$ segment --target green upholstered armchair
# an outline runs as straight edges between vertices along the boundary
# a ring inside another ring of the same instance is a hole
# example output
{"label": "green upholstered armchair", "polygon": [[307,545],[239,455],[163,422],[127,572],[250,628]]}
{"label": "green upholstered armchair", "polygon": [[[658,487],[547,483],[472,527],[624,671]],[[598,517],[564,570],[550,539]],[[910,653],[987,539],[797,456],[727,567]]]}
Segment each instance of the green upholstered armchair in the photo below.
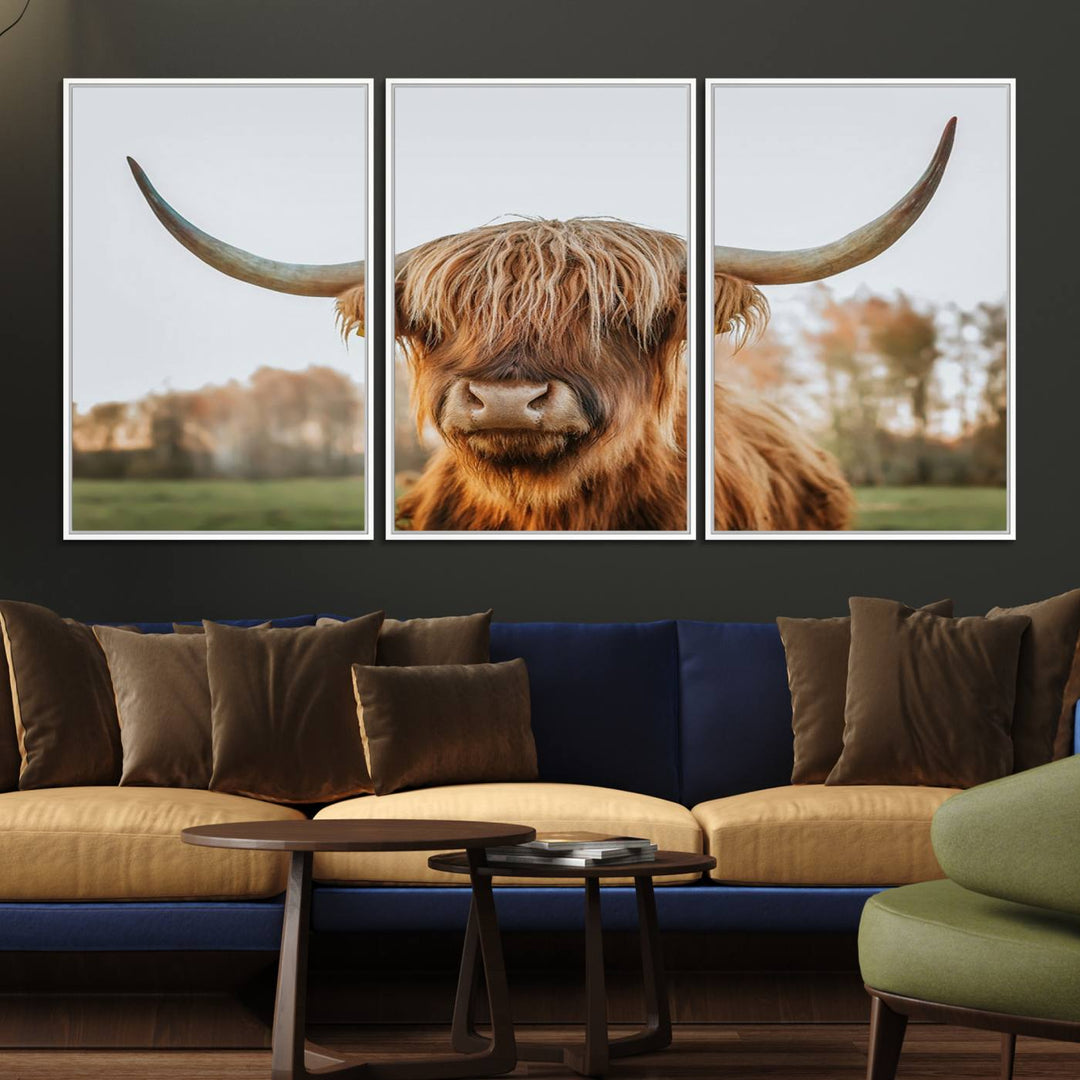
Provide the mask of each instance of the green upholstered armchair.
{"label": "green upholstered armchair", "polygon": [[863,912],[859,934],[860,967],[872,1004],[868,1080],[893,1080],[908,1018],[918,1018],[1003,1032],[1002,1078],[1011,1079],[1017,1033],[1080,1042],[1080,760],[1077,756],[973,788],[946,801],[936,813],[932,827],[933,848],[948,878],[888,890],[870,898]]}

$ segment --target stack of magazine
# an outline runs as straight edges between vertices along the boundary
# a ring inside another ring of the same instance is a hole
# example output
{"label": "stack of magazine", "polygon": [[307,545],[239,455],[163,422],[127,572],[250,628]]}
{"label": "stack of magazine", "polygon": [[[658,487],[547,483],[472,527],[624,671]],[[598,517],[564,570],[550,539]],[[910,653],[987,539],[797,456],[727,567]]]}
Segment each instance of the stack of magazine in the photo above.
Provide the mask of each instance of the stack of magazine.
{"label": "stack of magazine", "polygon": [[653,861],[658,847],[646,838],[619,836],[615,837],[589,832],[570,832],[558,834],[539,834],[534,841],[517,845],[486,848],[486,860],[490,864],[573,867],[592,867]]}

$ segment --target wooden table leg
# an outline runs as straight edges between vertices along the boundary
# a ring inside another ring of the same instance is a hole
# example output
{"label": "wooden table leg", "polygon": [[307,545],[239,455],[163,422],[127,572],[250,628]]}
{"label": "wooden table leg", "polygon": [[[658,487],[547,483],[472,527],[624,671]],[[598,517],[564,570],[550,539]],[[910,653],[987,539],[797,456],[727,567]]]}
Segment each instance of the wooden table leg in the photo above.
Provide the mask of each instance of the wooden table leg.
{"label": "wooden table leg", "polygon": [[661,1050],[671,1044],[672,1035],[669,1001],[663,963],[653,880],[648,876],[635,878],[642,963],[643,985],[647,1017],[645,1026],[639,1032],[610,1041],[610,1053],[613,1058]]}
{"label": "wooden table leg", "polygon": [[[495,1077],[514,1070],[517,1059],[501,943],[490,877],[474,873],[482,856],[476,854],[472,876],[473,900],[461,980],[465,980],[465,967],[470,966],[469,986],[474,988],[478,980],[477,954],[482,960],[492,1026],[492,1039],[481,1039],[468,1023],[475,1040],[470,1047],[474,1052],[383,1063],[364,1062],[352,1056],[335,1056],[305,1041],[307,966],[311,895],[312,853],[292,852],[286,896],[273,1029],[271,1064],[271,1080],[309,1080],[332,1075],[338,1080],[464,1080],[471,1077]],[[462,1016],[472,1017],[468,999]],[[459,988],[459,1001],[455,1007],[455,1021],[463,991]]]}
{"label": "wooden table leg", "polygon": [[[352,1067],[356,1073],[336,1073],[346,1080],[396,1080],[463,1080],[470,1077],[492,1077],[511,1072],[517,1064],[517,1055],[501,941],[490,875],[477,872],[483,863],[483,852],[469,852],[472,892],[472,904],[457,998],[455,1002],[455,1020],[459,1009],[463,1009],[459,1026],[468,1039],[468,1052],[455,1055],[386,1063],[369,1063]],[[492,1038],[486,1039],[476,1034],[472,1021],[471,1003],[478,980],[476,965],[477,954],[482,963],[483,979],[487,992]]]}
{"label": "wooden table leg", "polygon": [[599,881],[586,878],[586,912],[585,933],[586,955],[586,1018],[584,1047],[562,1048],[534,1042],[519,1044],[519,1058],[530,1061],[563,1062],[578,1073],[591,1076],[604,1075],[610,1059],[657,1051],[670,1045],[672,1037],[669,1000],[663,963],[653,881],[650,875],[635,878],[644,989],[647,1017],[645,1026],[638,1032],[612,1040],[608,1038]]}
{"label": "wooden table leg", "polygon": [[470,921],[474,926],[483,965],[483,975],[487,993],[490,1023],[492,1034],[486,1050],[469,1056],[483,1062],[486,1067],[485,1076],[513,1070],[517,1063],[516,1045],[505,966],[491,877],[479,872],[483,859],[483,852],[469,851],[473,894]]}
{"label": "wooden table leg", "polygon": [[305,1052],[306,993],[311,887],[312,853],[296,851],[291,854],[284,913],[273,1024],[271,1080],[297,1080],[306,1076]]}
{"label": "wooden table leg", "polygon": [[472,899],[470,907],[455,999],[451,1031],[451,1046],[460,1053],[476,1053],[487,1047],[489,1040],[479,1034],[476,1027],[476,1003],[481,983],[480,952],[480,941],[475,899]]}
{"label": "wooden table leg", "polygon": [[571,1047],[564,1051],[565,1063],[579,1073],[589,1076],[602,1076],[607,1072],[609,1061],[609,1050],[602,922],[599,879],[589,877],[585,882],[586,1013],[585,1039],[583,1048]]}

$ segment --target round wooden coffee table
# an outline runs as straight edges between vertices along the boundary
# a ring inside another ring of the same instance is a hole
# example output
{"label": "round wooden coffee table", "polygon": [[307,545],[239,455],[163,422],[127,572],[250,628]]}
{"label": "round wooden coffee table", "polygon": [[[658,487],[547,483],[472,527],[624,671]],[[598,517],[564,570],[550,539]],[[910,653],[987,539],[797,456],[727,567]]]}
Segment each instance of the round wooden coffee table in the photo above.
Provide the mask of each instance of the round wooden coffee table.
{"label": "round wooden coffee table", "polygon": [[[479,878],[564,878],[584,881],[585,893],[586,1003],[585,1039],[581,1046],[561,1047],[530,1043],[517,1043],[518,1056],[521,1060],[562,1062],[581,1075],[604,1076],[610,1059],[659,1050],[671,1043],[670,1009],[661,952],[653,881],[654,877],[706,872],[716,866],[713,856],[671,851],[657,851],[655,860],[590,867],[478,864],[474,853],[439,854],[427,860],[432,869]],[[601,878],[634,878],[637,903],[647,1021],[637,1033],[615,1039],[608,1038],[600,891]],[[475,1054],[492,1044],[475,1030],[475,1003],[479,980],[478,952],[483,952],[482,921],[475,897],[471,908],[453,1018],[452,1045],[458,1052]]]}
{"label": "round wooden coffee table", "polygon": [[[354,1080],[448,1080],[501,1075],[514,1069],[517,1059],[502,952],[490,876],[482,871],[484,847],[530,842],[536,830],[522,825],[476,821],[375,819],[359,820],[256,822],[201,826],[185,829],[180,835],[186,843],[212,847],[291,852],[280,954],[272,1040],[271,1080],[302,1080],[330,1074]],[[469,873],[473,892],[469,928],[479,941],[492,1023],[492,1036],[482,1047],[453,1056],[375,1064],[335,1055],[305,1043],[308,942],[313,852],[445,851],[464,847],[462,873]]]}

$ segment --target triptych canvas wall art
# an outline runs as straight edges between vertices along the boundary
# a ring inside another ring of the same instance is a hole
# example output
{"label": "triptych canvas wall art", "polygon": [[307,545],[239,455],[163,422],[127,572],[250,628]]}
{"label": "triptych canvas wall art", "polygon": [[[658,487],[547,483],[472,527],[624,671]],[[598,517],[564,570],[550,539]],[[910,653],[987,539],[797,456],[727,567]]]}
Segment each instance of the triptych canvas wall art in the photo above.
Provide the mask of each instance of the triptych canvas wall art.
{"label": "triptych canvas wall art", "polygon": [[[64,538],[367,539],[375,535],[372,492],[383,481],[387,539],[742,539],[1010,538],[1015,535],[1012,262],[1013,88],[1009,82],[705,82],[704,161],[697,161],[696,79],[657,80],[386,80],[386,118],[375,118],[372,80],[177,81],[69,80],[65,87],[66,316]],[[375,386],[385,388],[385,445],[373,444]],[[386,178],[372,176],[374,139],[385,143]],[[386,250],[371,250],[376,212],[385,219]],[[371,315],[380,289],[386,316],[379,327]]]}

